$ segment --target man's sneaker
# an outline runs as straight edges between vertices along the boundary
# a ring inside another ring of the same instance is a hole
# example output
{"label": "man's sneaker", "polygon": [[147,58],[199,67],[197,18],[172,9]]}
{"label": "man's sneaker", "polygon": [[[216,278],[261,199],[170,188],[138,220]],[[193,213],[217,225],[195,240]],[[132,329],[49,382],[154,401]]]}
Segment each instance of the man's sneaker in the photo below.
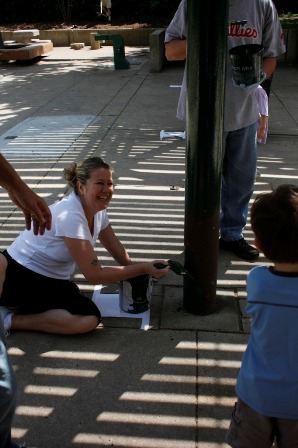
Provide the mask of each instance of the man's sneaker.
{"label": "man's sneaker", "polygon": [[8,336],[11,325],[11,319],[14,313],[8,308],[4,306],[0,306],[0,315],[2,319],[5,331],[6,331],[6,336]]}
{"label": "man's sneaker", "polygon": [[241,258],[248,261],[255,261],[259,256],[259,252],[255,247],[248,244],[244,238],[232,241],[226,241],[221,238],[219,240],[219,247],[224,250],[229,251]]}

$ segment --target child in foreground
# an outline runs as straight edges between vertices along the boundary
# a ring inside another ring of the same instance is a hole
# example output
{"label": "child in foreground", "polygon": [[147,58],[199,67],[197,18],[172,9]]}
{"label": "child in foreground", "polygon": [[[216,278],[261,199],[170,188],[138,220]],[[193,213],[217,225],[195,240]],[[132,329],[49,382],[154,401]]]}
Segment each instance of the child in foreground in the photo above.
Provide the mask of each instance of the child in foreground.
{"label": "child in foreground", "polygon": [[231,447],[271,448],[275,440],[278,447],[291,448],[298,446],[298,345],[298,204],[298,187],[293,185],[281,185],[272,192],[258,195],[251,209],[251,224],[255,237],[255,246],[271,261],[272,265],[255,267],[249,273],[247,279],[247,302],[246,313],[251,316],[251,334],[237,379],[236,390],[238,399],[232,414],[232,418],[226,440]]}

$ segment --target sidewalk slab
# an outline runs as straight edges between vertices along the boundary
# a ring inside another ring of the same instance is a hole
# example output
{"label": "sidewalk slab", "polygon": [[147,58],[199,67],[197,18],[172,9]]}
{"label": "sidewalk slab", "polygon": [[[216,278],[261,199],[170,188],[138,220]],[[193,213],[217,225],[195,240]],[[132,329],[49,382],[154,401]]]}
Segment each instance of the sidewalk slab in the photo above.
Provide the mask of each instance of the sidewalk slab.
{"label": "sidewalk slab", "polygon": [[[246,262],[220,250],[218,260],[216,310],[208,316],[195,316],[183,310],[183,277],[172,273],[154,284],[150,313],[150,330],[140,330],[140,319],[104,317],[97,330],[89,334],[68,337],[27,332],[11,332],[8,343],[19,386],[18,405],[13,427],[13,439],[40,448],[103,448],[112,446],[120,448],[228,448],[224,441],[235,398],[235,382],[250,331],[249,317],[245,314],[247,274],[252,267],[267,262],[263,256],[255,263]],[[93,155],[101,156],[113,165],[116,188],[108,213],[115,230],[135,262],[161,258],[184,262],[185,141],[174,138],[160,140],[160,131],[184,132],[182,124],[176,117],[176,109],[183,72],[183,64],[167,65],[161,73],[151,73],[148,49],[126,49],[126,58],[135,61],[128,70],[113,70],[112,46],[98,50],[55,50],[35,64],[0,64],[0,86],[2,97],[0,132],[0,151],[20,146],[19,152],[7,153],[7,157],[27,183],[50,203],[63,197],[67,190],[63,175],[64,166]],[[256,180],[254,196],[284,182],[298,183],[298,165],[297,66],[280,64],[274,74],[269,103],[269,134],[267,143],[258,148],[258,166],[261,176]],[[0,189],[1,225],[1,248],[6,248],[23,228],[23,214],[13,205],[5,192]],[[92,297],[93,288],[76,271],[75,278],[83,292]],[[112,259],[98,246],[97,252],[103,264],[112,264]],[[55,129],[57,140],[47,126],[59,117],[59,124]],[[244,238],[253,243],[253,235],[248,223]],[[63,135],[57,135],[61,125],[68,122]],[[34,150],[53,151],[36,157]],[[31,146],[34,157],[28,155]]]}
{"label": "sidewalk slab", "polygon": [[226,447],[223,441],[234,403],[234,386],[243,351],[247,342],[247,335],[205,332],[162,330],[145,331],[126,329],[106,329],[100,328],[91,334],[67,337],[16,332],[12,333],[9,352],[17,373],[20,390],[13,431],[14,437],[25,439],[42,448],[58,446],[65,447],[132,447],[165,448],[170,446],[182,448],[210,447]]}

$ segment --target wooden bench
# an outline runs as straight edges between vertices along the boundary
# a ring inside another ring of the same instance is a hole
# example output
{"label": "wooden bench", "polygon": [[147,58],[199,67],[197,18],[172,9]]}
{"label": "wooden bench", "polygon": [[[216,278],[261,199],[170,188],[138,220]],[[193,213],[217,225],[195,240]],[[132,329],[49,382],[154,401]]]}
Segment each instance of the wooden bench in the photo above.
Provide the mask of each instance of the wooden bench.
{"label": "wooden bench", "polygon": [[13,38],[16,40],[10,41],[3,41],[2,33],[0,31],[0,61],[21,60],[29,60],[34,59],[40,56],[53,50],[53,44],[51,40],[41,40],[33,38],[39,35],[39,30],[35,29],[30,30],[19,30],[13,31]]}
{"label": "wooden bench", "polygon": [[16,60],[14,61],[23,60],[30,60],[38,57],[53,50],[53,45],[51,41],[40,41],[39,43],[25,44],[15,44],[17,43],[6,44],[4,41],[4,48],[0,48],[0,60],[3,61]]}

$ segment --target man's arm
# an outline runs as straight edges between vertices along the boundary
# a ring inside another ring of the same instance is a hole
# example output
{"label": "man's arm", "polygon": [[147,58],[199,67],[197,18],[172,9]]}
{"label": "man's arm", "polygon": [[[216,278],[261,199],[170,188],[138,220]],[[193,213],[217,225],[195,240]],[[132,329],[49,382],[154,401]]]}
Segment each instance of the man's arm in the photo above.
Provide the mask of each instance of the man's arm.
{"label": "man's arm", "polygon": [[175,39],[165,43],[165,54],[168,61],[183,60],[187,59],[186,58],[187,42],[184,38],[184,40],[179,39]]}
{"label": "man's arm", "polygon": [[0,184],[7,192],[14,203],[22,210],[25,217],[25,222],[27,230],[30,230],[31,226],[31,219],[32,221],[34,234],[44,234],[45,230],[49,230],[51,227],[51,212],[44,199],[40,197],[32,190],[26,184],[6,159],[0,153]]}
{"label": "man's arm", "polygon": [[264,57],[262,65],[262,71],[267,74],[265,79],[269,78],[274,71],[276,67],[276,58],[274,57]]}

